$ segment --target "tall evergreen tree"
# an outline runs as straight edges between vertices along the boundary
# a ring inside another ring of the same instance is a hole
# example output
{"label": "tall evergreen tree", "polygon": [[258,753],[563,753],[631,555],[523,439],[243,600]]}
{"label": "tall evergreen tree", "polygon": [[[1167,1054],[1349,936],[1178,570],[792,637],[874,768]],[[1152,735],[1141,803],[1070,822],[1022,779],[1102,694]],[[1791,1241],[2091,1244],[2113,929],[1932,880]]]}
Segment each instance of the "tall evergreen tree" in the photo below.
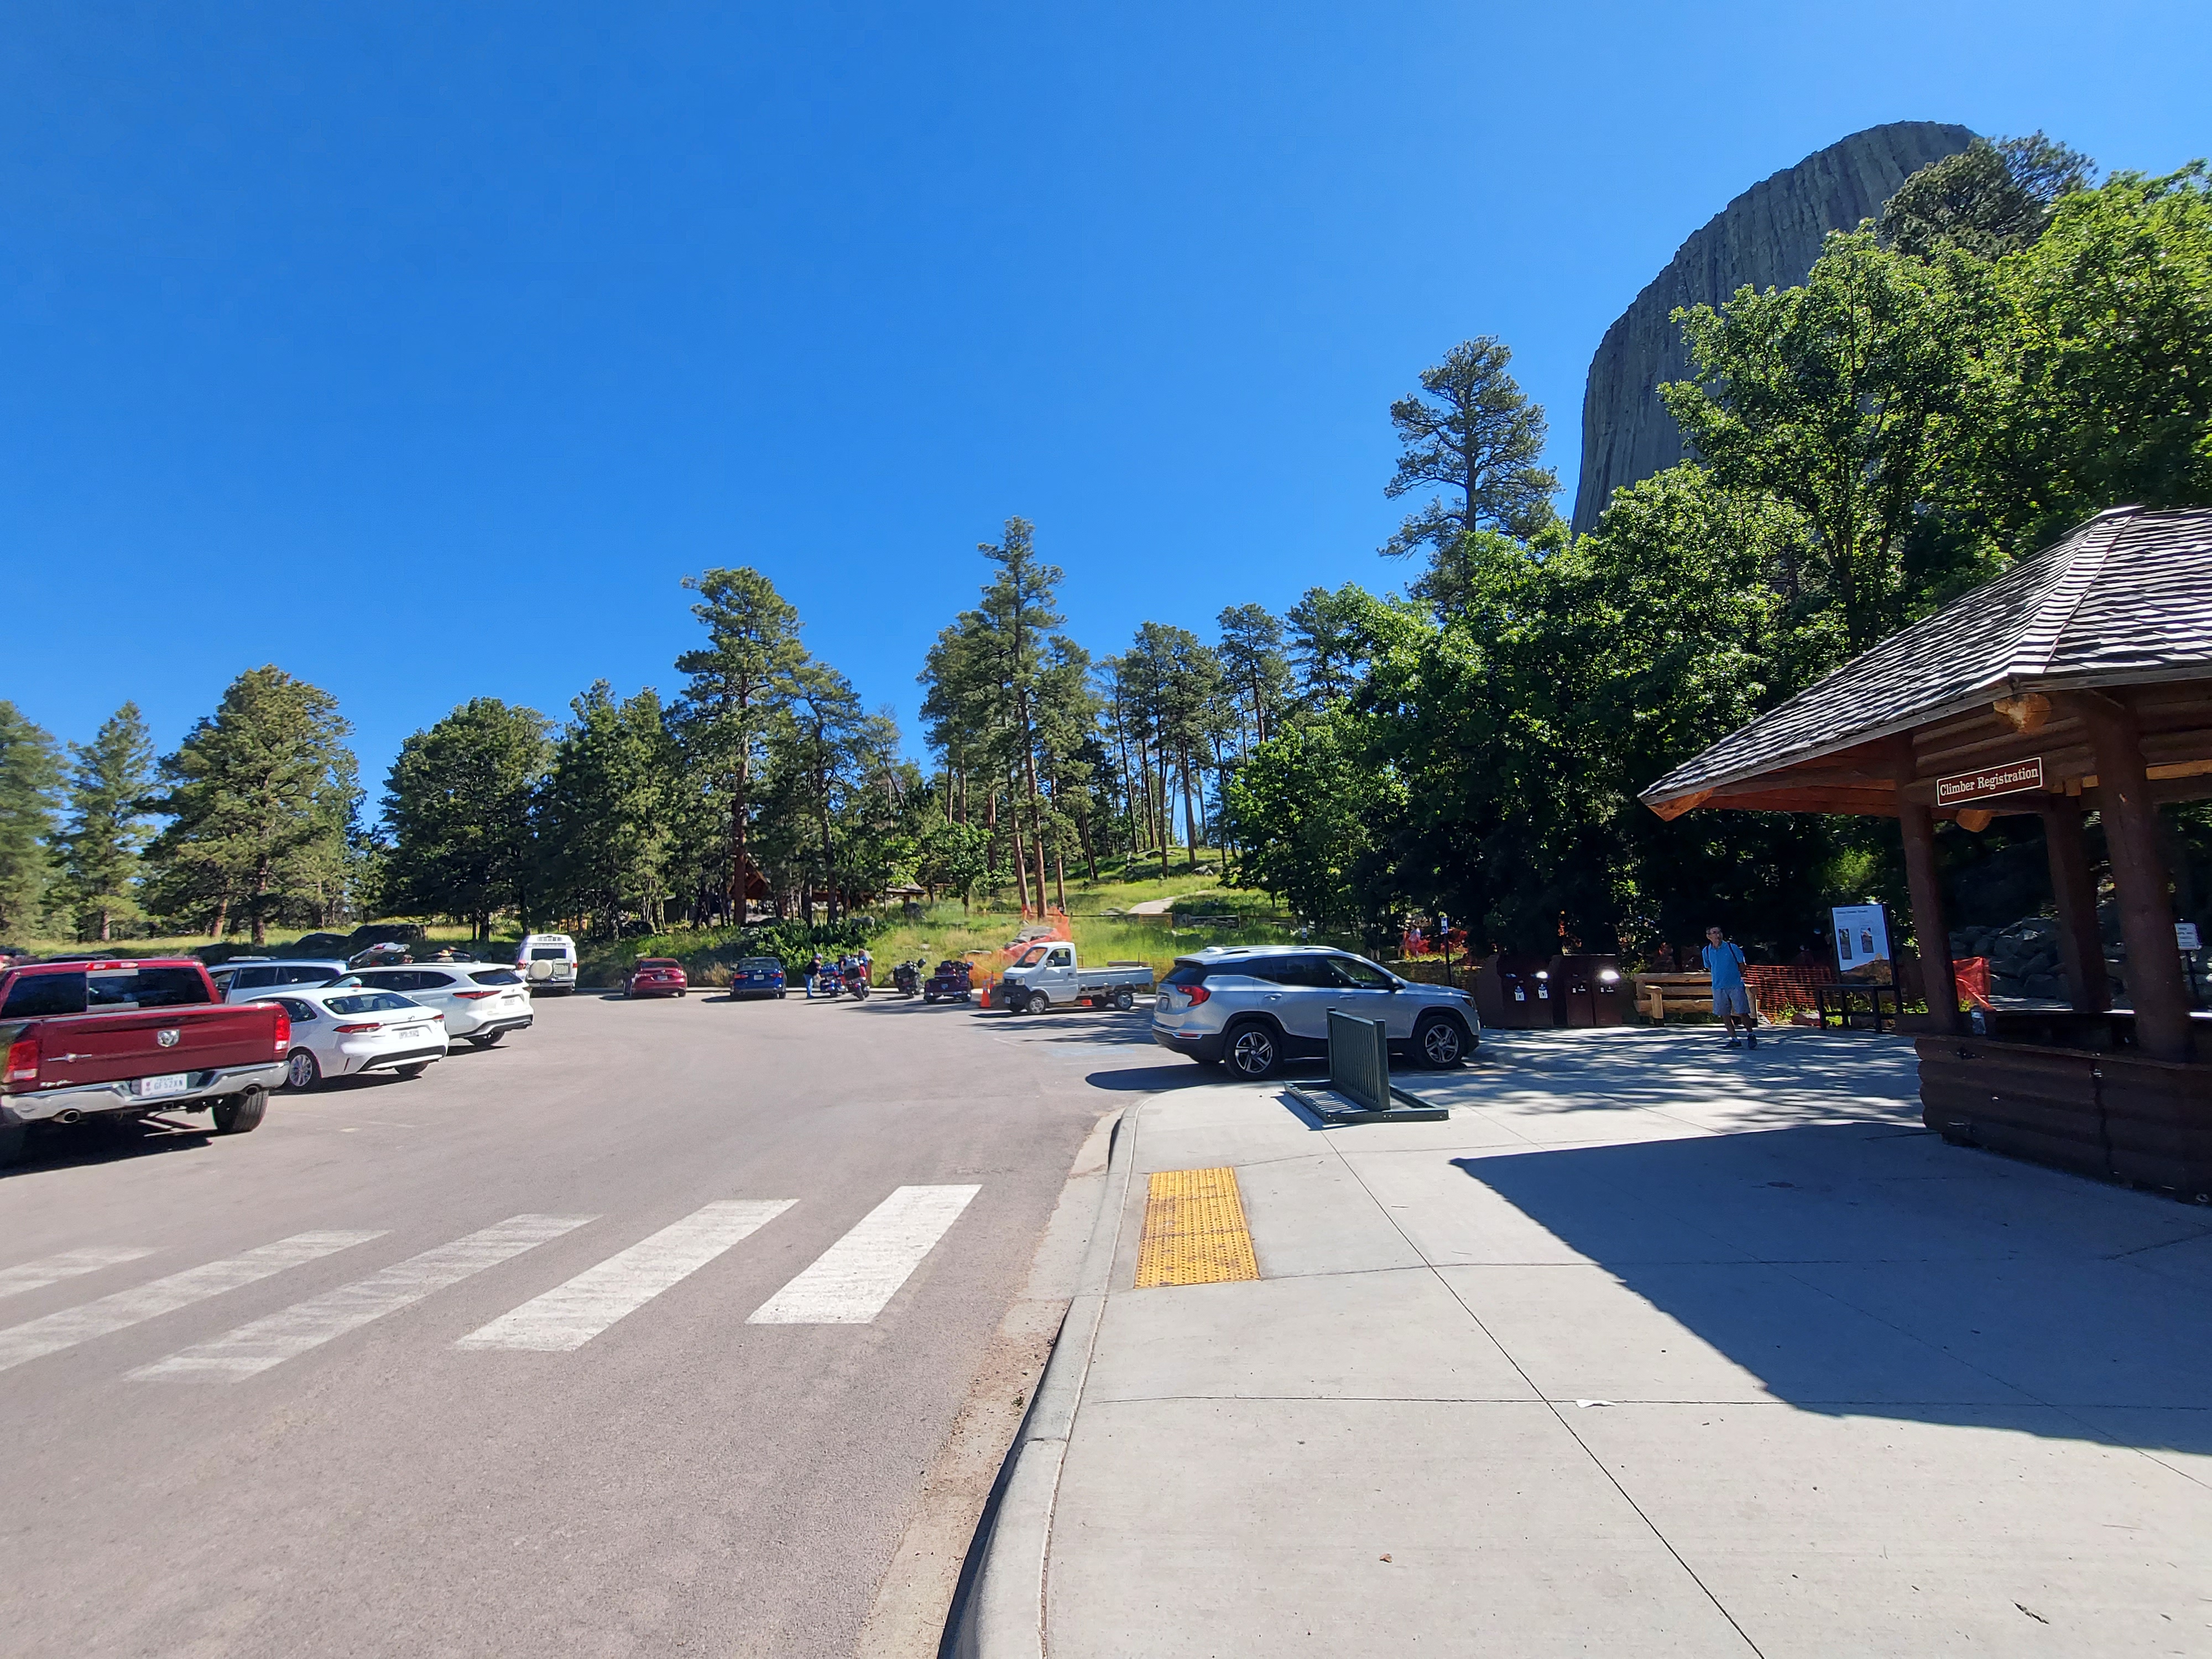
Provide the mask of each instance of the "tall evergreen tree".
{"label": "tall evergreen tree", "polygon": [[1224,608],[1216,619],[1220,635],[1218,651],[1227,684],[1240,714],[1240,752],[1248,752],[1249,744],[1264,742],[1273,736],[1289,695],[1290,671],[1283,651],[1284,632],[1281,622],[1260,605],[1249,604]]}
{"label": "tall evergreen tree", "polygon": [[153,782],[154,748],[136,702],[126,702],[99,728],[91,744],[70,744],[73,764],[69,781],[69,817],[59,843],[64,877],[63,893],[80,934],[108,943],[117,921],[135,920],[142,914],[136,890],[141,853],[148,836],[146,796]]}
{"label": "tall evergreen tree", "polygon": [[727,823],[727,901],[732,918],[743,923],[752,866],[748,852],[753,775],[768,733],[789,707],[794,675],[807,658],[799,639],[799,613],[761,573],[750,568],[716,568],[684,579],[684,587],[701,595],[692,612],[708,629],[708,645],[679,656],[675,666],[688,677],[678,718],[689,756],[716,779]]}
{"label": "tall evergreen tree", "polygon": [[271,665],[244,672],[228,686],[216,713],[198,721],[178,750],[159,763],[167,793],[150,804],[153,811],[172,820],[147,848],[149,908],[158,915],[204,920],[210,933],[219,938],[234,917],[244,916],[255,945],[265,944],[268,925],[290,908],[325,921],[342,890],[347,860],[347,839],[359,794],[356,760],[344,741],[351,731],[331,695]]}
{"label": "tall evergreen tree", "polygon": [[527,910],[534,852],[532,832],[532,801],[550,757],[546,720],[536,711],[486,697],[473,699],[404,742],[387,778],[383,815],[392,833],[385,904],[399,914],[440,914],[467,920],[478,939],[489,938],[493,916],[504,909]]}
{"label": "tall evergreen tree", "polygon": [[1443,362],[1420,373],[1421,390],[1393,402],[1389,413],[1402,449],[1385,493],[1391,500],[1420,490],[1443,489],[1408,518],[1382,550],[1386,556],[1404,556],[1427,548],[1433,556],[1445,556],[1466,535],[1486,528],[1520,537],[1532,534],[1553,520],[1552,497],[1558,489],[1557,474],[1538,465],[1547,430],[1542,408],[1529,402],[1508,370],[1512,353],[1497,337],[1486,336],[1453,346]]}
{"label": "tall evergreen tree", "polygon": [[50,734],[22,715],[13,702],[0,699],[0,932],[21,935],[39,925],[52,875],[52,860],[48,843],[54,830],[55,793],[61,776],[57,748]]}

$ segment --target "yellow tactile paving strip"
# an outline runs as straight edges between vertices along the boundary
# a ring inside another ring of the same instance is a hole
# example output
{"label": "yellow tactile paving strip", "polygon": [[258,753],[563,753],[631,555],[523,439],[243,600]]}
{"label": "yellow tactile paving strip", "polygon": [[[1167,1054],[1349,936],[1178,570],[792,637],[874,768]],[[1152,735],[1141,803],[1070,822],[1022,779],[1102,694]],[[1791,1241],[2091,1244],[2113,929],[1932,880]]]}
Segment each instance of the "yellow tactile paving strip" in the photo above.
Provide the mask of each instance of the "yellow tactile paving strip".
{"label": "yellow tactile paving strip", "polygon": [[1151,1176],[1135,1282],[1136,1288],[1253,1280],[1261,1277],[1233,1168],[1219,1168],[1155,1172]]}

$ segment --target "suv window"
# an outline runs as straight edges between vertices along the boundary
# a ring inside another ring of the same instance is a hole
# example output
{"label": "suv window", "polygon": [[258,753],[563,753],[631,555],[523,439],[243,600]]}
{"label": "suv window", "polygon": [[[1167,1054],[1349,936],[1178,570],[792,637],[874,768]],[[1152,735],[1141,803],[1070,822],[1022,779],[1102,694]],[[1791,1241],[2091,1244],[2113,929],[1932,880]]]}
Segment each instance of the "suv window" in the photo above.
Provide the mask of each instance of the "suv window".
{"label": "suv window", "polygon": [[1207,976],[1208,969],[1206,965],[1194,963],[1178,963],[1161,979],[1160,984],[1169,986],[1203,985]]}
{"label": "suv window", "polygon": [[235,970],[229,981],[230,989],[249,989],[269,986],[275,983],[275,970],[268,968],[244,968]]}
{"label": "suv window", "polygon": [[296,985],[322,983],[333,977],[330,970],[309,963],[269,970],[274,976],[269,982],[276,985]]}
{"label": "suv window", "polygon": [[1324,959],[1301,955],[1263,957],[1254,960],[1243,970],[1257,978],[1279,985],[1311,988],[1333,988],[1336,982],[1328,971]]}
{"label": "suv window", "polygon": [[200,1005],[211,1000],[200,971],[184,967],[148,967],[140,969],[89,973],[87,981],[87,1000],[90,1010],[131,1007],[147,1008]]}
{"label": "suv window", "polygon": [[86,1011],[87,976],[82,972],[26,975],[10,988],[0,1017],[33,1017],[82,1013]]}
{"label": "suv window", "polygon": [[508,986],[524,983],[522,976],[508,968],[472,972],[468,975],[477,986]]}
{"label": "suv window", "polygon": [[1396,982],[1381,969],[1362,960],[1347,957],[1335,956],[1322,959],[1323,964],[1330,973],[1334,985],[1366,990],[1388,990]]}

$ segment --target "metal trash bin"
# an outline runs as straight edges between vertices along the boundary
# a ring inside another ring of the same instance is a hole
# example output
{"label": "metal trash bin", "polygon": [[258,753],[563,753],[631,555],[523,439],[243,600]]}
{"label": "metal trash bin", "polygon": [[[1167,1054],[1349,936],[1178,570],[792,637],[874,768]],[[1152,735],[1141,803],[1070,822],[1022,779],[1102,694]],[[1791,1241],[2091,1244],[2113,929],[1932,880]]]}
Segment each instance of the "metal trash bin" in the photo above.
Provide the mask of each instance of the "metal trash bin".
{"label": "metal trash bin", "polygon": [[1480,960],[1474,986],[1478,1014],[1486,1026],[1494,1030],[1549,1029],[1555,1024],[1548,969],[1539,958],[1501,953]]}
{"label": "metal trash bin", "polygon": [[1552,957],[1547,968],[1550,1000],[1558,1026],[1571,1028],[1619,1026],[1626,1023],[1631,988],[1615,955],[1581,955]]}

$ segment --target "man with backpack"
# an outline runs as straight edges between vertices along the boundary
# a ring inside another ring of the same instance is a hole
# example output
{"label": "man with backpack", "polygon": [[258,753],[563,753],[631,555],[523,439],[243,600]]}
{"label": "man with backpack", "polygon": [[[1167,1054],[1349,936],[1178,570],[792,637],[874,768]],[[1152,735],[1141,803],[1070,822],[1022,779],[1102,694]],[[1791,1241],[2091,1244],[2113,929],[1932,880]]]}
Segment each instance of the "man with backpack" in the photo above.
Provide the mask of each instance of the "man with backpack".
{"label": "man with backpack", "polygon": [[1745,1025],[1745,1042],[1752,1050],[1759,1047],[1756,1025],[1744,976],[1746,959],[1741,947],[1726,939],[1723,930],[1717,925],[1706,929],[1707,943],[1701,953],[1704,968],[1712,979],[1712,1012],[1723,1018],[1728,1032],[1727,1047],[1741,1047],[1734,1027],[1741,1017]]}

